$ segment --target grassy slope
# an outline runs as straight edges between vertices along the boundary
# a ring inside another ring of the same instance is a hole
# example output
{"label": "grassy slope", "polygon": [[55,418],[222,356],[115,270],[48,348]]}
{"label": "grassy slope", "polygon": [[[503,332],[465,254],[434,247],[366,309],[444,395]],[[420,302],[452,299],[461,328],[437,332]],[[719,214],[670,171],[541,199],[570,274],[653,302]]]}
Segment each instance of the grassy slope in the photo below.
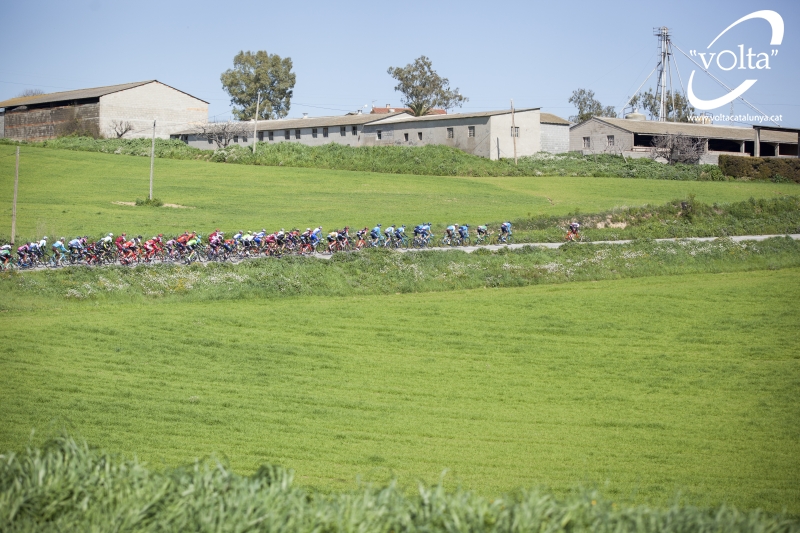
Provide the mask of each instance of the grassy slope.
{"label": "grassy slope", "polygon": [[742,273],[691,275],[517,288],[402,295],[231,301],[133,300],[122,297],[106,302],[73,302],[30,296],[41,309],[0,313],[2,345],[0,364],[0,449],[22,446],[34,426],[42,433],[65,425],[101,446],[173,465],[215,452],[228,456],[234,469],[247,474],[266,461],[296,468],[298,483],[331,490],[351,486],[357,474],[374,481],[398,475],[402,482],[435,481],[443,468],[450,468],[450,479],[487,495],[542,482],[561,492],[579,482],[608,484],[605,493],[620,498],[636,492],[635,501],[664,502],[679,490],[699,505],[726,500],[741,506],[800,512],[798,405],[798,269]]}
{"label": "grassy slope", "polygon": [[[322,225],[327,228],[347,224],[353,226],[400,223],[415,224],[427,219],[437,223],[468,222],[473,224],[541,215],[565,215],[573,211],[598,212],[617,207],[659,203],[696,193],[697,201],[721,203],[786,194],[797,194],[798,186],[793,184],[726,182],[685,182],[578,177],[492,178],[436,177],[218,164],[205,162],[158,159],[156,163],[155,193],[166,202],[192,206],[196,209],[142,208],[113,205],[113,201],[130,201],[147,196],[149,161],[145,158],[29,147],[22,147],[22,154],[17,233],[23,237],[86,234],[98,235],[108,231],[136,233],[178,232],[193,228],[206,234],[215,225],[228,230]],[[0,147],[0,218],[10,219],[14,166],[13,148]],[[1,229],[0,235],[8,235],[8,229]]]}

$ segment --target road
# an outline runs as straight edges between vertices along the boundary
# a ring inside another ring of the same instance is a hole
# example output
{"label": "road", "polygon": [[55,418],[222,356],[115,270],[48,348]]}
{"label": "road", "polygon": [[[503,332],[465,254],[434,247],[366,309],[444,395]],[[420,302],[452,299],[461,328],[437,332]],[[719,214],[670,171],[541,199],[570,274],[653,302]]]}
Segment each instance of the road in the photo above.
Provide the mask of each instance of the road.
{"label": "road", "polygon": [[[479,249],[495,251],[505,248],[510,249],[518,249],[527,246],[532,246],[555,249],[560,247],[567,243],[515,243],[517,244],[453,247],[432,247],[421,249],[398,249],[397,251],[405,253],[410,252],[442,251],[453,250],[459,250],[467,253],[471,253]],[[750,241],[762,241],[770,238],[787,236],[795,240],[800,240],[800,234],[789,234],[785,235],[758,235],[734,236],[729,238],[735,242]],[[720,237],[689,237],[687,238],[674,238],[654,239],[655,242],[671,242],[679,241],[712,242]],[[583,245],[606,244],[627,244],[633,242],[632,240],[615,240],[613,241],[603,241],[581,242],[573,243]],[[317,254],[314,256],[324,259],[330,259],[331,255],[327,254]]]}

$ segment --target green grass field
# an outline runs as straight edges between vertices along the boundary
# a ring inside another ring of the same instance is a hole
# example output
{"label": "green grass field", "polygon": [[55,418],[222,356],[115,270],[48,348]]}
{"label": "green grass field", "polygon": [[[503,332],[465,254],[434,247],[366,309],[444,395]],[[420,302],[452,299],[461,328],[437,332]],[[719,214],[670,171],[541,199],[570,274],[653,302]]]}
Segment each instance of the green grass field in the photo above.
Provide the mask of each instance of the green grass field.
{"label": "green grass field", "polygon": [[[320,223],[327,229],[348,224],[352,227],[377,224],[460,223],[480,224],[543,215],[566,215],[573,212],[594,213],[624,206],[658,204],[695,194],[698,201],[726,203],[744,200],[798,194],[800,185],[745,182],[685,182],[612,178],[556,177],[506,177],[484,178],[418,176],[241,165],[157,159],[155,173],[155,195],[165,202],[187,206],[192,209],[133,207],[116,205],[112,202],[131,202],[148,195],[149,162],[147,158],[22,146],[17,233],[22,239],[47,236],[101,235],[106,232],[137,234],[172,233],[193,229],[206,234],[216,226],[228,230],[311,226]],[[13,147],[0,145],[0,217],[10,221],[14,168]],[[10,234],[10,224],[0,230],[0,236]]]}
{"label": "green grass field", "polygon": [[686,500],[701,506],[726,501],[741,507],[800,513],[800,403],[798,268],[784,270],[671,276],[517,288],[330,298],[306,297],[225,301],[175,299],[143,300],[122,295],[105,301],[72,301],[31,292],[28,303],[0,312],[0,428],[0,449],[22,448],[35,427],[34,443],[63,427],[109,450],[135,454],[155,465],[177,465],[214,453],[227,458],[235,471],[248,474],[267,462],[294,468],[299,485],[335,490],[353,487],[357,478],[382,482],[395,475],[405,487],[419,479],[434,483],[445,468],[447,485],[460,484],[490,497],[523,486],[548,485],[561,493],[579,484],[596,485],[613,498],[664,504],[680,492]]}
{"label": "green grass field", "polygon": [[[700,507],[728,502],[745,509],[762,508],[800,516],[800,329],[799,243],[776,239],[757,245],[636,242],[625,246],[573,246],[556,251],[396,254],[378,252],[337,256],[328,263],[309,258],[252,261],[237,265],[83,269],[0,274],[0,451],[38,444],[64,429],[112,452],[138,456],[160,471],[213,454],[227,459],[236,473],[249,475],[265,462],[295,469],[297,486],[335,494],[356,487],[358,479],[382,483],[395,476],[410,493],[416,480],[435,483],[446,468],[445,486],[460,485],[490,498],[524,487],[546,485],[562,495],[578,485],[596,486],[611,500],[665,506],[677,496]],[[156,159],[156,197],[190,209],[131,207],[111,203],[146,197],[150,162],[145,158],[22,146],[18,227],[20,236],[173,232],[291,227],[390,224],[519,221],[521,230],[545,234],[556,221],[537,217],[575,216],[693,197],[700,203],[690,217],[675,205],[612,213],[629,224],[626,236],[649,237],[668,226],[678,234],[797,227],[797,184],[708,182],[572,177],[435,177],[241,165]],[[0,146],[0,218],[10,219],[14,157],[10,146]],[[793,199],[718,207],[711,204],[795,195]]]}

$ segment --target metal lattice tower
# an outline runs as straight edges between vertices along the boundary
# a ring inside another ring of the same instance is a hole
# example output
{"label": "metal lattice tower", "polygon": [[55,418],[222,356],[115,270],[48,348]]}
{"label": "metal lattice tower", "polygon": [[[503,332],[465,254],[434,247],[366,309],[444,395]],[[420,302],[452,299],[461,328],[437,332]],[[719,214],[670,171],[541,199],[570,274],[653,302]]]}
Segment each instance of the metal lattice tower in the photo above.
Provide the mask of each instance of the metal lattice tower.
{"label": "metal lattice tower", "polygon": [[[656,96],[659,102],[659,110],[658,121],[667,121],[667,95],[672,93],[670,70],[670,64],[672,56],[670,35],[668,27],[654,28],[654,35],[659,38],[659,44],[660,60],[657,66],[658,80],[656,91]],[[668,82],[671,87],[667,88]]]}

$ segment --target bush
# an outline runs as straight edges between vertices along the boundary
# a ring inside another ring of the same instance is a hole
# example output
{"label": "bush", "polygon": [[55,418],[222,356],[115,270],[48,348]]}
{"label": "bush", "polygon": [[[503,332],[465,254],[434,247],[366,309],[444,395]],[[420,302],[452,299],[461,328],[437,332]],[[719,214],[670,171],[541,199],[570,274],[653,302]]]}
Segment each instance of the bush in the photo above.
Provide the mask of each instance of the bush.
{"label": "bush", "polygon": [[[312,147],[294,143],[259,143],[255,156],[250,148],[236,145],[213,151],[194,148],[177,139],[155,141],[155,157],[182,160],[202,160],[220,163],[311,168],[415,175],[492,177],[497,176],[556,176],[611,177],[692,181],[701,180],[723,180],[729,172],[722,172],[714,165],[663,164],[646,158],[634,159],[607,154],[583,155],[579,153],[552,154],[543,152],[530,156],[519,158],[518,166],[510,159],[494,161],[464,152],[452,147],[432,145],[420,147],[389,146],[367,147],[351,147],[333,143]],[[99,139],[71,136],[28,144],[38,146],[72,150],[150,157],[151,139]],[[786,177],[792,176],[781,170],[780,175]]]}
{"label": "bush", "polygon": [[164,205],[163,201],[157,198],[147,199],[139,199],[137,198],[134,205],[139,206],[160,207]]}
{"label": "bush", "polygon": [[719,160],[719,167],[723,174],[739,178],[746,178],[777,181],[785,180],[800,183],[800,158],[762,158],[720,155]]}

